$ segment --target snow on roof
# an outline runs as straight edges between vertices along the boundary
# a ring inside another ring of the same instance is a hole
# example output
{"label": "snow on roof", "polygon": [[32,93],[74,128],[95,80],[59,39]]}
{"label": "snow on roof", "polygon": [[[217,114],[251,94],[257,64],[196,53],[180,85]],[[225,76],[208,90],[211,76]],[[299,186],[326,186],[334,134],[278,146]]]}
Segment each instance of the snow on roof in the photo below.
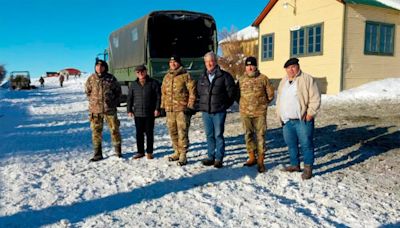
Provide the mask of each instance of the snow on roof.
{"label": "snow on roof", "polygon": [[398,10],[400,10],[400,1],[398,0],[376,0],[379,2],[383,4]]}
{"label": "snow on roof", "polygon": [[242,40],[247,40],[251,39],[258,38],[258,30],[257,28],[252,26],[248,26],[243,29],[238,31],[239,32],[234,33],[228,37],[224,39],[223,39],[218,43],[222,43],[233,39]]}
{"label": "snow on roof", "polygon": [[361,4],[369,5],[374,6],[385,7],[389,7],[398,10],[400,10],[400,0],[345,0],[346,3]]}

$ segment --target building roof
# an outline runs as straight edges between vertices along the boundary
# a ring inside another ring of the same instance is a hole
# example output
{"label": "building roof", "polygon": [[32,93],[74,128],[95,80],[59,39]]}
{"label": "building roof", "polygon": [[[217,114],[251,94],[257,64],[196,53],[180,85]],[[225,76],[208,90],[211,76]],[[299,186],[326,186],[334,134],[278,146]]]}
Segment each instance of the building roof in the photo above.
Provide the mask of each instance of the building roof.
{"label": "building roof", "polygon": [[[380,7],[391,8],[396,10],[400,10],[400,1],[398,0],[335,0],[341,3],[357,4],[361,4]],[[258,27],[265,17],[271,10],[279,0],[270,0],[268,4],[266,6],[261,12],[252,24],[252,26]]]}
{"label": "building roof", "polygon": [[72,75],[76,75],[81,74],[81,71],[77,69],[73,68],[67,68],[60,71],[60,72],[64,71],[68,72],[68,74]]}

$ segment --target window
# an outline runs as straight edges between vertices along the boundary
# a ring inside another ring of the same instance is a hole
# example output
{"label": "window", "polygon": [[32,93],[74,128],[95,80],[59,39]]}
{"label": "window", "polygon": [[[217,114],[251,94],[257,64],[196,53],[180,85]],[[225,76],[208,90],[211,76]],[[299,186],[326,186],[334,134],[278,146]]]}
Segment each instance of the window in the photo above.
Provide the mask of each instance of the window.
{"label": "window", "polygon": [[262,36],[262,57],[261,55],[262,61],[273,60],[274,46],[274,34],[267,34]]}
{"label": "window", "polygon": [[388,24],[376,22],[367,21],[365,29],[365,42],[364,53],[370,55],[394,55],[394,24]]}
{"label": "window", "polygon": [[318,24],[313,26],[303,27],[298,30],[291,32],[291,57],[299,56],[320,55],[322,54],[322,50],[323,24]]}

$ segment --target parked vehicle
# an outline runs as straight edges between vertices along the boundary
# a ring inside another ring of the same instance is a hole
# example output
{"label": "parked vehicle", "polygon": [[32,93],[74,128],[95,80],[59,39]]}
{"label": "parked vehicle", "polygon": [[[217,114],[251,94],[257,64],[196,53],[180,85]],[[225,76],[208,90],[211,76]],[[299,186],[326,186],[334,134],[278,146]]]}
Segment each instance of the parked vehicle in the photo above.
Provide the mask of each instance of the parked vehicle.
{"label": "parked vehicle", "polygon": [[31,89],[30,83],[31,83],[30,79],[30,75],[29,71],[12,71],[10,74],[10,80],[9,78],[11,88],[16,90],[25,89]]}
{"label": "parked vehicle", "polygon": [[108,60],[110,71],[117,78],[121,85],[123,95],[122,102],[126,101],[129,83],[136,79],[136,75],[134,70],[136,66],[143,64],[147,66],[149,74],[160,81],[169,69],[168,62],[171,55],[176,54],[181,57],[183,65],[191,74],[196,79],[202,72],[204,64],[203,59],[204,54],[210,51],[217,52],[217,34],[216,23],[212,16],[202,13],[186,11],[155,11],[111,33],[109,37],[109,46],[102,55],[103,60]]}

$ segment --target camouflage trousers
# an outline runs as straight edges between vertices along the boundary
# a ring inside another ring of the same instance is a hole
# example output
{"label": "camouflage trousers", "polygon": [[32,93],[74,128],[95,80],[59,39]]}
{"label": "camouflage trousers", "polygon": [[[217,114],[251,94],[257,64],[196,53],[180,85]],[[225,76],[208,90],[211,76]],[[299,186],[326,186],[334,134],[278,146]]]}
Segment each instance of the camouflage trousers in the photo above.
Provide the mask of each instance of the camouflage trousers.
{"label": "camouflage trousers", "polygon": [[265,151],[265,135],[267,126],[266,123],[266,115],[264,115],[257,117],[241,116],[243,126],[245,133],[244,135],[245,137],[246,146],[247,152],[252,151],[253,151],[259,155],[264,155]]}
{"label": "camouflage trousers", "polygon": [[188,150],[189,146],[189,136],[190,116],[184,114],[183,111],[179,111],[181,112],[167,112],[166,119],[168,128],[172,143],[173,148],[175,152],[174,156],[180,156],[181,153],[185,156]]}
{"label": "camouflage trousers", "polygon": [[105,119],[109,127],[112,141],[112,143],[114,146],[120,146],[121,144],[121,137],[119,129],[120,123],[119,119],[118,121],[117,113],[113,114],[89,114],[90,125],[92,130],[92,140],[93,148],[101,148],[102,140],[102,135],[104,119]]}

